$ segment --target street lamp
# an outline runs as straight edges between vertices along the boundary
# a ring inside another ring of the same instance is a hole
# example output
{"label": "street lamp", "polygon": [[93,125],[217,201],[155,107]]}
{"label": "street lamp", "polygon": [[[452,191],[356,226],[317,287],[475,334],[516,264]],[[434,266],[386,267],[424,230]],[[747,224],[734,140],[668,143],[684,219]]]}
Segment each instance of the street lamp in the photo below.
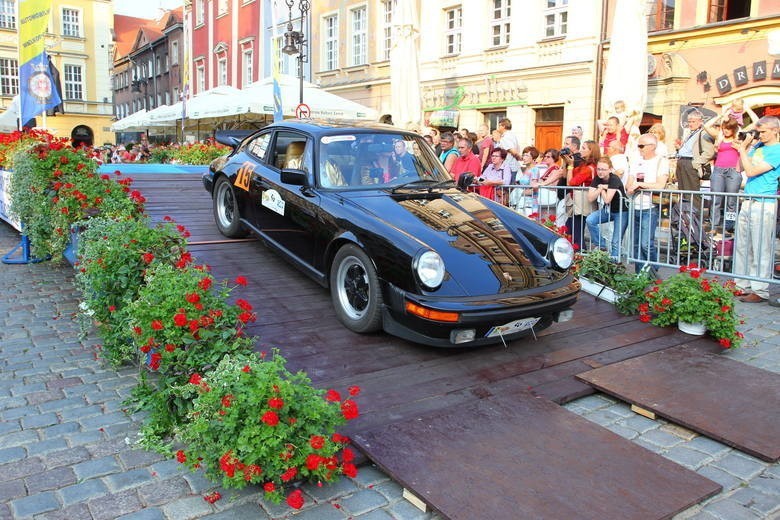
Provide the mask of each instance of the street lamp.
{"label": "street lamp", "polygon": [[292,9],[294,4],[294,0],[285,0],[288,10],[288,19],[287,30],[284,34],[284,45],[282,49],[283,53],[289,55],[298,55],[298,72],[300,84],[299,99],[299,103],[303,104],[304,74],[303,65],[307,58],[306,47],[307,41],[304,34],[304,28],[306,15],[310,8],[310,4],[309,0],[299,0],[300,20],[300,30],[296,32],[293,28],[292,19]]}

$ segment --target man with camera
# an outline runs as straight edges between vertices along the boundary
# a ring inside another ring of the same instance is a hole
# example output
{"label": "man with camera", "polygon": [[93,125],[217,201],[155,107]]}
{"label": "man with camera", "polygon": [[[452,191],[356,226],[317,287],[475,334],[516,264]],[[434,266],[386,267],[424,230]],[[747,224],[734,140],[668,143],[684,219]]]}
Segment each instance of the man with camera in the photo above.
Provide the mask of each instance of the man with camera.
{"label": "man with camera", "polygon": [[684,133],[681,145],[677,154],[676,177],[679,189],[691,191],[700,191],[701,183],[705,168],[715,156],[715,139],[702,129],[703,119],[703,113],[696,109],[688,111],[686,120],[688,128]]}
{"label": "man with camera", "polygon": [[[774,263],[773,250],[776,222],[776,198],[755,198],[761,195],[776,195],[778,191],[778,178],[780,178],[780,119],[773,116],[766,116],[759,119],[754,131],[739,134],[738,144],[740,157],[747,180],[744,191],[750,198],[742,202],[737,218],[737,231],[734,252],[734,273],[765,279],[771,278]],[[751,280],[737,279],[735,285],[745,293],[739,297],[740,301],[750,303],[758,303],[768,300],[768,283]],[[777,299],[772,304],[778,304]]]}

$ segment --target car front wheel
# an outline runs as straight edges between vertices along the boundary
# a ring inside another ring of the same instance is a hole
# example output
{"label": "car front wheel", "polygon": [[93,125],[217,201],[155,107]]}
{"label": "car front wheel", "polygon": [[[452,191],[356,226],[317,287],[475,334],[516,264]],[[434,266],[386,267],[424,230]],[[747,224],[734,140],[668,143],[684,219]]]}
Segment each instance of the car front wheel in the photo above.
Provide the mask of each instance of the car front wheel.
{"label": "car front wheel", "polygon": [[213,211],[215,220],[220,233],[229,238],[240,238],[246,236],[247,232],[240,222],[240,217],[237,200],[230,181],[224,177],[220,177],[217,181],[214,189],[213,206]]}
{"label": "car front wheel", "polygon": [[369,257],[357,246],[350,244],[344,246],[337,252],[331,268],[330,279],[331,296],[339,320],[349,329],[358,333],[367,333],[376,331],[381,328],[381,318],[382,296],[376,271]]}

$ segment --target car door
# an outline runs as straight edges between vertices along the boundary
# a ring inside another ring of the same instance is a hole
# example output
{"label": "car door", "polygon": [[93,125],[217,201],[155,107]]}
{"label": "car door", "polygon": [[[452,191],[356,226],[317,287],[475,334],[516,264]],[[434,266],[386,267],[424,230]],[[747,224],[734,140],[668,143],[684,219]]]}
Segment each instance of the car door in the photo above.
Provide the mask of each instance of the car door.
{"label": "car door", "polygon": [[[310,136],[289,130],[278,129],[272,139],[271,145],[266,154],[265,167],[256,169],[252,179],[255,184],[250,191],[254,194],[254,203],[257,213],[257,226],[264,238],[302,266],[311,269],[314,263],[314,252],[316,248],[316,232],[320,198],[313,186],[313,140]],[[281,181],[281,171],[284,168],[306,171],[309,177],[309,186],[303,186],[286,184]]]}

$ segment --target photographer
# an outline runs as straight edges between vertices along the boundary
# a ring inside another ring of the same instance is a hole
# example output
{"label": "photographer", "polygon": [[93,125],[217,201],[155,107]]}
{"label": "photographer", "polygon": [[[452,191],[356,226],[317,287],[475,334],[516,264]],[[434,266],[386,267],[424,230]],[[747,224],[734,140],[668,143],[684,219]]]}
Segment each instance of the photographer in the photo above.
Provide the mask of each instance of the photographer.
{"label": "photographer", "polygon": [[[737,141],[741,163],[747,178],[744,193],[754,197],[743,201],[737,219],[737,231],[734,252],[734,273],[766,279],[771,277],[774,264],[773,249],[776,221],[776,202],[774,198],[754,198],[758,195],[776,195],[778,190],[778,179],[780,175],[780,119],[773,116],[765,116],[758,120],[755,131],[744,134],[745,139]],[[758,303],[768,300],[768,283],[751,280],[736,279],[736,286],[744,292],[739,301],[750,303]]]}

